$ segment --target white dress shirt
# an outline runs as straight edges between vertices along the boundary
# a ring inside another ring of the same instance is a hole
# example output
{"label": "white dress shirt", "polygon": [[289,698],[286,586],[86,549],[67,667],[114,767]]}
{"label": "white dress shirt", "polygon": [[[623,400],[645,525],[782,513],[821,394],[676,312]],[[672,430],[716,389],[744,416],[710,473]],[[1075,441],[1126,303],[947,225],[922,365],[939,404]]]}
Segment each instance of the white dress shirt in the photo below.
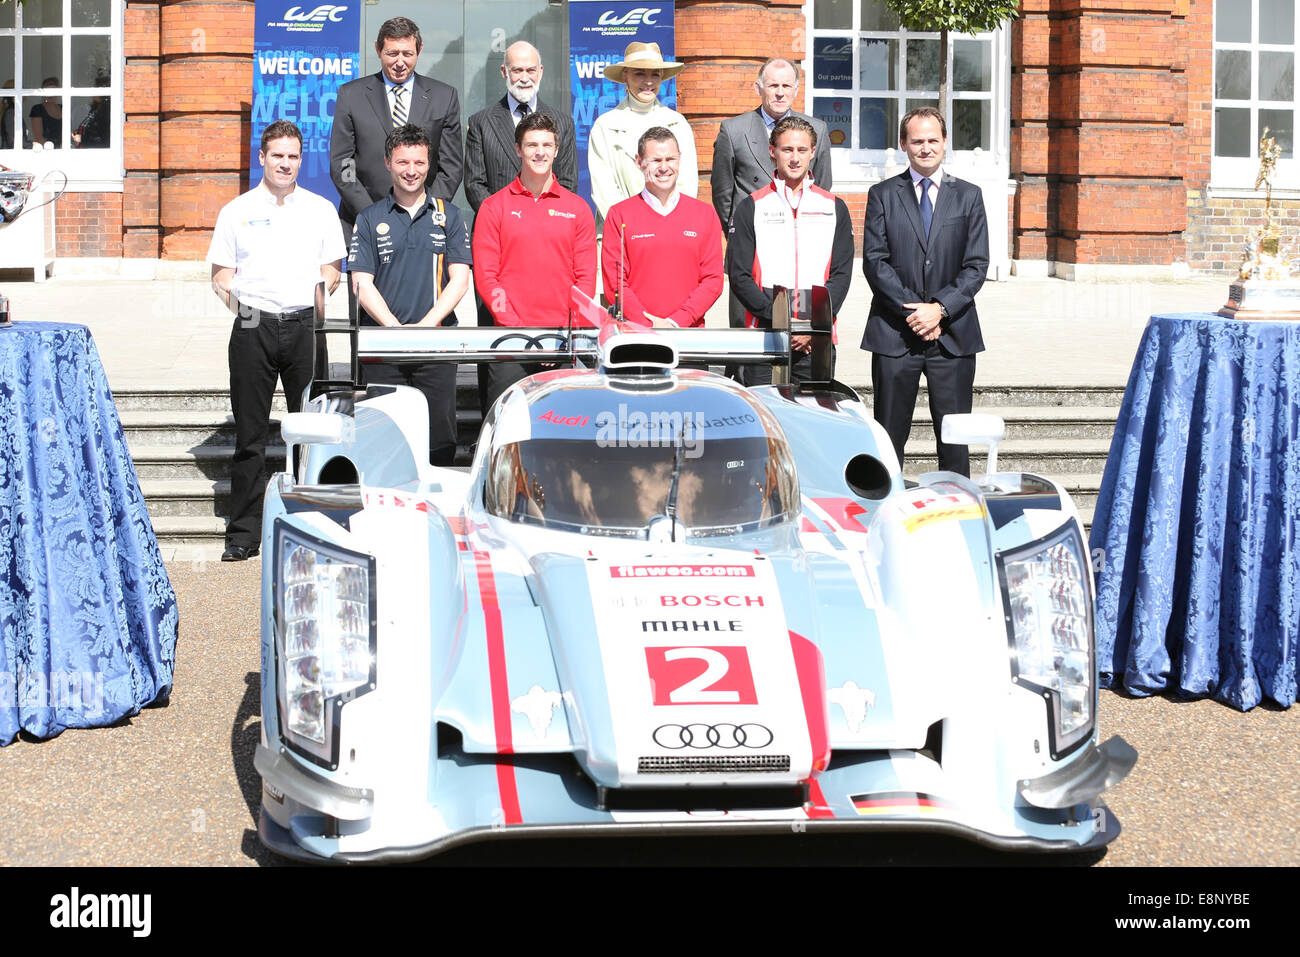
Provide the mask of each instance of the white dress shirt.
{"label": "white dress shirt", "polygon": [[414,85],[414,71],[403,84],[393,84],[385,75],[384,79],[390,119],[393,114],[395,98],[394,91],[398,86],[403,87],[403,102],[407,115],[408,123],[410,118]]}
{"label": "white dress shirt", "polygon": [[206,259],[217,267],[233,267],[237,270],[230,291],[240,303],[265,312],[291,312],[313,306],[316,285],[322,280],[321,266],[342,260],[346,254],[335,208],[328,200],[297,185],[280,206],[264,182],[226,204],[220,211]]}
{"label": "white dress shirt", "polygon": [[680,197],[680,191],[674,188],[666,203],[662,203],[647,189],[642,190],[641,195],[651,210],[662,216],[667,216],[671,214],[678,204]]}
{"label": "white dress shirt", "polygon": [[[942,175],[942,168],[938,168],[929,178],[932,184],[928,191],[931,203],[933,209],[937,199],[937,195]],[[913,168],[909,167],[913,185],[913,191],[919,205],[921,198],[921,189],[920,182],[924,177]]]}

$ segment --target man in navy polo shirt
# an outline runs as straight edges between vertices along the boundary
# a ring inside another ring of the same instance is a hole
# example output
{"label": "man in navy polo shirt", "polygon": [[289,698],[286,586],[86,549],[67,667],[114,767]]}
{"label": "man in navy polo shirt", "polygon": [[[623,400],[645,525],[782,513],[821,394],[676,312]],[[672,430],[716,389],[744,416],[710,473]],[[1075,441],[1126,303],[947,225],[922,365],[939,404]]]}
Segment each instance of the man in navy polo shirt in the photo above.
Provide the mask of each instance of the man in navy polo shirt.
{"label": "man in navy polo shirt", "polygon": [[[451,202],[433,197],[424,187],[430,160],[430,139],[419,126],[407,125],[395,128],[385,141],[385,162],[393,182],[389,195],[358,214],[351,239],[349,266],[364,325],[456,325],[455,308],[468,289],[471,259],[468,236],[460,210]],[[440,363],[420,366],[378,364],[365,367],[369,384],[406,384],[424,393],[429,407],[429,455],[432,465],[450,466],[456,452],[455,364]]]}

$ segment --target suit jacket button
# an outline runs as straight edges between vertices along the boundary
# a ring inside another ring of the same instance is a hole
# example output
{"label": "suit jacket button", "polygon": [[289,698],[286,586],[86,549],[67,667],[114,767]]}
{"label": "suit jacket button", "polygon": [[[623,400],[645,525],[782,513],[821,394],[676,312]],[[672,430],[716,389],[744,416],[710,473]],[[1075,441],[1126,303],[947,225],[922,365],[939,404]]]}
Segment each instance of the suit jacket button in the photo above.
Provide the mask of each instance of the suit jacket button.
{"label": "suit jacket button", "polygon": [[930,260],[926,260],[925,266],[929,266],[931,265],[931,261]]}

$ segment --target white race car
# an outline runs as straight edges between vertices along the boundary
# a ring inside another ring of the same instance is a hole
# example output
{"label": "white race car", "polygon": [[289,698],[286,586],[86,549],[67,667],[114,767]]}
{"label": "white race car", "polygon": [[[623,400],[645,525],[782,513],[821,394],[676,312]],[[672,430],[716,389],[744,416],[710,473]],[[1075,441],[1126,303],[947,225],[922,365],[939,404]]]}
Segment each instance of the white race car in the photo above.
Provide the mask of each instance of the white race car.
{"label": "white race car", "polygon": [[[524,834],[566,836],[599,830],[632,834],[895,829],[940,832],[1011,850],[1074,851],[1102,846],[1119,831],[1098,795],[1128,774],[1137,754],[1118,737],[1099,745],[1091,567],[1077,510],[1060,485],[1034,475],[995,473],[974,481],[945,472],[905,485],[888,439],[852,391],[837,384],[748,390],[709,372],[677,369],[677,360],[776,355],[787,343],[780,333],[684,330],[665,335],[609,335],[598,347],[575,332],[523,330],[538,359],[590,359],[595,369],[557,367],[512,386],[488,414],[469,472],[427,466],[426,411],[421,393],[401,387],[328,388],[282,426],[297,473],[276,475],[267,491],[264,526],[262,737],[255,763],[264,780],[260,838],[290,858],[347,862],[420,859],[464,842]],[[359,359],[509,358],[496,329],[360,331]],[[950,441],[996,442],[1001,421],[953,415],[944,425]]]}

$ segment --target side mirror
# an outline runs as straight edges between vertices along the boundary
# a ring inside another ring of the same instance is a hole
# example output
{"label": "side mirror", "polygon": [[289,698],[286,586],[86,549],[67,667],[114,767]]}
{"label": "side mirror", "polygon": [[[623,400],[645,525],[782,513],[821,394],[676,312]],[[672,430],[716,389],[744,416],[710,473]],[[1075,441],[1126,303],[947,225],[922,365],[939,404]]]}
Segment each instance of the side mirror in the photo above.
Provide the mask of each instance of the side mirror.
{"label": "side mirror", "polygon": [[1001,417],[990,413],[966,413],[944,415],[941,424],[941,438],[944,443],[968,445],[988,445],[986,477],[992,476],[997,470],[997,446],[1005,438],[1005,423]]}
{"label": "side mirror", "polygon": [[281,433],[287,445],[306,444],[338,444],[350,442],[355,439],[355,421],[352,417],[332,412],[299,412],[287,414],[282,420]]}

